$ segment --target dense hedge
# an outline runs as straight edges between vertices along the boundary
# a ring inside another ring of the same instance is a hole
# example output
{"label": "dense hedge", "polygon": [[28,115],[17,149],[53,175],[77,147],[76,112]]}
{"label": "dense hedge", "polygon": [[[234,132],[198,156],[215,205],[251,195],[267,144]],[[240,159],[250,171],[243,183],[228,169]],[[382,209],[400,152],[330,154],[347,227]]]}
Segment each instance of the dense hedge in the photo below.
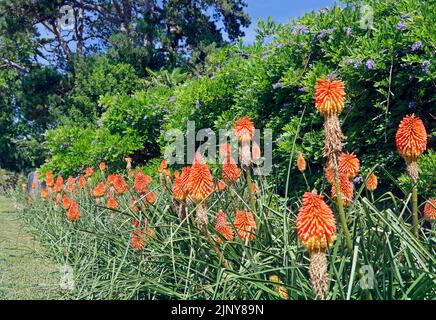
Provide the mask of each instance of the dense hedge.
{"label": "dense hedge", "polygon": [[[302,122],[295,151],[302,151],[308,159],[313,176],[322,177],[322,120],[313,107],[314,84],[317,78],[331,74],[345,81],[347,94],[347,109],[341,117],[344,132],[347,137],[346,151],[355,152],[362,162],[362,175],[377,164],[377,174],[386,174],[398,179],[404,171],[404,163],[395,150],[395,131],[401,118],[408,113],[418,114],[423,120],[431,137],[429,147],[434,149],[435,83],[435,57],[436,18],[435,3],[423,0],[381,1],[368,0],[364,1],[347,1],[342,5],[307,14],[289,24],[260,23],[256,44],[244,46],[240,43],[217,51],[210,55],[201,73],[177,86],[155,86],[134,94],[103,95],[99,103],[105,111],[97,125],[85,128],[61,127],[47,134],[47,146],[51,158],[46,165],[66,174],[82,169],[84,165],[101,160],[117,165],[125,154],[134,154],[137,161],[147,160],[157,154],[156,148],[165,146],[165,142],[157,137],[161,129],[184,128],[188,120],[195,120],[197,128],[223,128],[241,115],[251,115],[259,128],[271,128],[274,133],[274,160],[278,190],[284,189],[288,161],[300,117]],[[360,2],[369,5],[373,11],[373,28],[361,28],[362,13]],[[427,182],[435,167],[423,165],[421,176]],[[427,163],[435,163],[435,153],[428,153],[420,159]],[[389,191],[395,187],[391,179],[382,180],[382,186]],[[431,196],[432,188],[427,185],[424,195]],[[291,188],[304,185],[303,181],[291,184]],[[61,137],[69,136],[68,145]],[[291,179],[302,179],[295,174]]]}

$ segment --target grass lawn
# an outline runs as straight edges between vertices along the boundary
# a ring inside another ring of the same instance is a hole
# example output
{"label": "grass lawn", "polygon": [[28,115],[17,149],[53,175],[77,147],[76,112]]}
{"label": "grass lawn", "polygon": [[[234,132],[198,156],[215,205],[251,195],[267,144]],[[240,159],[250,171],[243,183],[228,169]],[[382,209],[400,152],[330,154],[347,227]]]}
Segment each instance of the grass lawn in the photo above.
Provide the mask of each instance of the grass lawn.
{"label": "grass lawn", "polygon": [[23,229],[17,215],[14,211],[13,202],[6,198],[0,195],[0,300],[21,299],[61,299],[62,295],[60,291],[59,282],[59,266],[44,256],[40,245],[30,234]]}

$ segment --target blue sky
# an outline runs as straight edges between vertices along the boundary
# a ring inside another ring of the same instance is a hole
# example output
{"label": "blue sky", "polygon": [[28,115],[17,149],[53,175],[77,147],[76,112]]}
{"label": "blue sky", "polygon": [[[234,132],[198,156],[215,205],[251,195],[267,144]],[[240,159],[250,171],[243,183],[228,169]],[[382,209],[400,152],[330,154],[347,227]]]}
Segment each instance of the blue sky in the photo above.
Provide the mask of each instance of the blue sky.
{"label": "blue sky", "polygon": [[335,1],[333,0],[246,0],[248,6],[245,10],[251,18],[251,26],[245,30],[244,42],[249,43],[253,42],[255,35],[255,30],[258,18],[261,18],[267,20],[268,16],[272,16],[273,20],[280,23],[289,22],[291,18],[300,16],[305,13],[333,5]]}

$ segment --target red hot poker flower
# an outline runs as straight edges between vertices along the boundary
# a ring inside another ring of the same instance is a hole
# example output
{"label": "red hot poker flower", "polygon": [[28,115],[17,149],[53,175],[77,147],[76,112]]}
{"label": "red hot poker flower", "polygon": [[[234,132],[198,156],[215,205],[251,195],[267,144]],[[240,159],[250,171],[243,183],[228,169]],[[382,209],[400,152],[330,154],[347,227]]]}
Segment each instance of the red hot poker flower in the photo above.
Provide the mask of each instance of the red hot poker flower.
{"label": "red hot poker flower", "polygon": [[251,241],[254,238],[256,229],[256,223],[253,214],[247,211],[244,211],[238,210],[237,209],[235,218],[234,225],[241,239],[245,242],[248,237]]}
{"label": "red hot poker flower", "polygon": [[315,87],[315,105],[317,110],[322,114],[326,116],[334,115],[338,115],[342,110],[344,106],[345,98],[346,94],[345,93],[344,83],[340,80],[332,80],[325,78],[317,81]]}
{"label": "red hot poker flower", "polygon": [[[227,220],[226,214],[221,210],[220,209],[217,215],[215,228],[216,232],[222,236],[222,237],[228,241],[229,241],[233,240],[234,236],[234,232],[232,227],[228,221]],[[221,244],[223,243],[219,235],[216,235],[216,241]]]}
{"label": "red hot poker flower", "polygon": [[139,194],[144,194],[147,192],[149,184],[151,183],[151,178],[143,173],[141,169],[139,168],[137,168],[136,174],[134,182],[134,187],[135,191]]}
{"label": "red hot poker flower", "polygon": [[69,207],[68,212],[68,220],[73,221],[78,221],[80,218],[80,214],[78,205],[76,201],[77,200],[72,200]]}
{"label": "red hot poker flower", "polygon": [[193,164],[190,170],[190,173],[188,181],[188,191],[190,196],[194,202],[200,202],[208,197],[212,193],[213,189],[213,180],[208,165],[204,163],[199,153],[197,153]]}
{"label": "red hot poker flower", "polygon": [[349,178],[354,178],[358,173],[360,167],[360,163],[358,159],[354,153],[341,153],[340,157],[339,158],[338,168],[339,174],[343,174],[347,176]]}
{"label": "red hot poker flower", "polygon": [[415,160],[426,150],[427,144],[427,133],[423,123],[421,119],[413,114],[407,116],[403,118],[399,125],[398,130],[396,134],[396,143],[398,151],[401,156]]}
{"label": "red hot poker flower", "polygon": [[52,172],[48,171],[46,174],[46,183],[47,187],[53,187],[54,183],[54,180]]}
{"label": "red hot poker flower", "polygon": [[116,193],[121,195],[127,191],[127,185],[122,175],[120,174],[119,174],[115,176],[113,180],[113,185]]}
{"label": "red hot poker flower", "polygon": [[104,171],[106,169],[106,165],[105,162],[101,162],[99,165],[99,169],[102,171]]}
{"label": "red hot poker flower", "polygon": [[367,189],[371,192],[372,192],[377,188],[378,182],[377,176],[373,173],[371,173],[367,178],[366,182],[365,184]]}
{"label": "red hot poker flower", "polygon": [[242,142],[250,141],[254,138],[255,129],[254,125],[250,117],[246,116],[241,118],[236,121],[235,130],[235,134],[239,141]]}
{"label": "red hot poker flower", "polygon": [[103,182],[101,182],[94,188],[93,192],[93,196],[96,198],[99,198],[104,196],[106,191],[105,186]]}
{"label": "red hot poker flower", "polygon": [[303,203],[298,214],[296,222],[297,224],[297,234],[304,246],[310,250],[316,250],[323,249],[332,244],[335,238],[336,228],[336,222],[332,211],[324,201],[322,196],[314,194],[310,192],[306,192],[303,196]]}
{"label": "red hot poker flower", "polygon": [[91,177],[92,176],[94,172],[93,168],[90,167],[86,168],[85,173],[85,174],[87,177]]}
{"label": "red hot poker flower", "polygon": [[64,195],[62,200],[63,208],[66,210],[68,210],[71,204],[71,201],[67,195]]}
{"label": "red hot poker flower", "polygon": [[58,193],[62,191],[63,189],[63,182],[64,182],[62,177],[63,176],[59,175],[56,180],[56,182],[53,188],[54,191]]}
{"label": "red hot poker flower", "polygon": [[165,171],[163,170],[165,169],[169,168],[168,167],[167,161],[166,160],[162,160],[160,166],[158,167],[158,171],[161,172]]}

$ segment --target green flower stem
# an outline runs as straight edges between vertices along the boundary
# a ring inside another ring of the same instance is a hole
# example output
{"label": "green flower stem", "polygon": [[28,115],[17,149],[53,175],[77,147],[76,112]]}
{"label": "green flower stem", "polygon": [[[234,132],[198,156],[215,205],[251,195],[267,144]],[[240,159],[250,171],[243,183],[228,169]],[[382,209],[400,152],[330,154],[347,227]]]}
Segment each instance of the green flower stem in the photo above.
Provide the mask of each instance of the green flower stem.
{"label": "green flower stem", "polygon": [[212,238],[209,232],[206,230],[204,233],[208,241],[211,245],[213,249],[216,253],[218,257],[222,262],[224,267],[227,269],[232,270],[232,268],[228,261],[225,259],[221,251],[217,246],[215,242]]}
{"label": "green flower stem", "polygon": [[335,180],[336,194],[336,198],[339,214],[345,237],[348,251],[351,255],[353,252],[353,248],[350,233],[348,228],[344,209],[341,192],[340,193],[340,188],[337,171],[335,169]]}
{"label": "green flower stem", "polygon": [[310,191],[310,187],[308,183],[307,179],[304,172],[302,172],[302,174],[306,184],[308,190]]}
{"label": "green flower stem", "polygon": [[412,192],[412,202],[413,222],[413,229],[415,237],[419,239],[419,231],[418,212],[418,194],[417,187],[416,183],[413,187]]}
{"label": "green flower stem", "polygon": [[253,197],[252,188],[252,181],[251,176],[250,169],[248,166],[245,171],[246,171],[246,178],[248,186],[248,193],[250,201],[250,206],[253,213],[255,213],[256,209],[255,206],[255,202]]}

